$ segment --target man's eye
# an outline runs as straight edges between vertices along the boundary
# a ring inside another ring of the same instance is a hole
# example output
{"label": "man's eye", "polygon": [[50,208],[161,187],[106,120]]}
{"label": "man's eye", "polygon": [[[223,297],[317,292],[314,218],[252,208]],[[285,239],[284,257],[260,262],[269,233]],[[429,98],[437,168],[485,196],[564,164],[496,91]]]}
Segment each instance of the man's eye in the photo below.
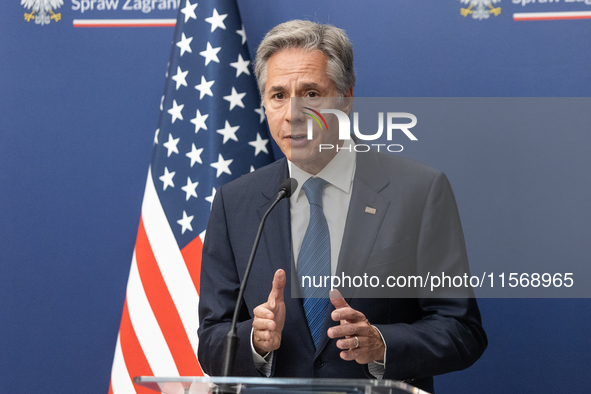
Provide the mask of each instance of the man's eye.
{"label": "man's eye", "polygon": [[308,95],[308,97],[312,98],[317,97],[318,97],[318,93],[316,92],[309,92]]}
{"label": "man's eye", "polygon": [[280,100],[284,98],[284,94],[282,93],[278,93],[273,96],[275,99],[279,99]]}

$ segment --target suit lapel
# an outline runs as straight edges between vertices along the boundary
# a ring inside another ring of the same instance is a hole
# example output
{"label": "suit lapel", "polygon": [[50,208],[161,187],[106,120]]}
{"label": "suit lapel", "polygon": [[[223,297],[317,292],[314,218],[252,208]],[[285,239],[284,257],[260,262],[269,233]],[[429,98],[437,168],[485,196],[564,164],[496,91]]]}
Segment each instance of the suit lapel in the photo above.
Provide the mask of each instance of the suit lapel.
{"label": "suit lapel", "polygon": [[[292,297],[292,287],[295,286],[295,293],[299,293],[297,288],[298,284],[297,275],[291,275],[296,272],[294,267],[291,239],[291,227],[289,199],[284,199],[275,207],[273,212],[268,216],[263,233],[262,240],[266,244],[267,260],[273,272],[282,268],[286,273],[286,287],[284,291],[284,299],[286,307],[286,319],[284,331],[289,327],[294,327],[303,345],[312,355],[316,351],[309,331],[301,298]],[[264,203],[257,210],[260,220],[277,197],[279,187],[283,181],[289,177],[286,159],[281,159],[285,162],[281,166],[281,170],[276,172],[276,176],[268,182],[262,191]]]}
{"label": "suit lapel", "polygon": [[[364,268],[390,202],[378,193],[388,185],[389,181],[385,175],[377,153],[368,152],[357,154],[357,161],[352,191],[341,248],[339,254],[336,276],[340,276],[342,272],[351,277],[363,274]],[[335,309],[331,305],[325,318],[323,334],[320,339],[316,355],[320,353],[329,339],[326,333],[328,328],[338,323],[331,320],[330,314]],[[365,212],[367,207],[376,209],[374,214]],[[345,294],[345,298],[348,303],[353,294]]]}
{"label": "suit lapel", "polygon": [[378,193],[387,186],[389,181],[385,175],[377,153],[361,153],[357,155],[358,162],[352,192],[337,268],[337,274],[344,273],[352,277],[362,274],[383,220],[389,206],[390,202]]}
{"label": "suit lapel", "polygon": [[[279,268],[283,268],[287,272],[289,268],[291,245],[291,232],[290,223],[289,200],[284,198],[274,209],[267,218],[261,240],[266,245],[266,249],[268,256],[267,260],[274,272]],[[258,207],[257,211],[260,221],[275,199],[276,199],[279,187],[283,181],[288,177],[287,162],[285,159],[279,170],[274,173],[274,177],[267,182],[261,191],[263,195],[262,204]]]}

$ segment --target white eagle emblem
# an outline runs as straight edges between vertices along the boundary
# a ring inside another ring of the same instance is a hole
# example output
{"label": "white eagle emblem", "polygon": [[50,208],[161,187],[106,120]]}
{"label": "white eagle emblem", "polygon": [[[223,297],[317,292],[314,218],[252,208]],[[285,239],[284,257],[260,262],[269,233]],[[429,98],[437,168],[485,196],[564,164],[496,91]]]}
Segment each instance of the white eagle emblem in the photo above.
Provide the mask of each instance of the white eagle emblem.
{"label": "white eagle emblem", "polygon": [[500,3],[501,0],[459,0],[464,4],[469,4],[469,8],[461,8],[461,15],[465,17],[471,14],[473,19],[483,20],[489,18],[491,14],[497,16],[501,13],[501,7],[494,7],[493,4]]}
{"label": "white eagle emblem", "polygon": [[[63,5],[63,0],[21,0],[21,4],[27,9],[32,10],[29,14],[25,12],[24,16],[26,21],[29,22],[34,19],[36,24],[44,25],[50,23],[51,19],[55,20],[57,23],[61,18],[61,13],[56,14],[53,10],[58,8]],[[33,14],[38,13],[35,15]]]}

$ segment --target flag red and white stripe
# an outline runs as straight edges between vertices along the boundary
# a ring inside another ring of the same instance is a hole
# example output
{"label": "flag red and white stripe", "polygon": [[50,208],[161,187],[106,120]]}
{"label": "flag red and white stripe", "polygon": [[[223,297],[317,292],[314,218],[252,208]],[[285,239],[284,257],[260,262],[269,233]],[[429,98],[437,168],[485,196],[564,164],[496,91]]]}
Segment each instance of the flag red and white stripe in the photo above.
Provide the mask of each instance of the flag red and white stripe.
{"label": "flag red and white stripe", "polygon": [[[151,391],[132,385],[132,377],[141,375],[174,377],[179,376],[198,376],[203,374],[196,357],[198,342],[197,336],[198,320],[196,307],[199,299],[199,276],[202,242],[204,233],[196,238],[181,251],[178,247],[175,238],[159,200],[152,177],[149,170],[135,249],[128,281],[126,299],[113,364],[110,393]],[[186,265],[185,258],[191,262],[190,266]]]}

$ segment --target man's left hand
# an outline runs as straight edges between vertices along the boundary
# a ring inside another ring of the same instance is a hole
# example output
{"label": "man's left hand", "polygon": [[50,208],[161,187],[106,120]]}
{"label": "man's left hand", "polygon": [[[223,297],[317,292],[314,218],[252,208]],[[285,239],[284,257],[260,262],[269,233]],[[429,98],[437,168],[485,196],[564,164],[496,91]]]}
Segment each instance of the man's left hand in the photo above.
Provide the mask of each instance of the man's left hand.
{"label": "man's left hand", "polygon": [[330,300],[336,309],[332,312],[331,317],[334,321],[340,321],[340,325],[332,327],[328,330],[328,334],[329,338],[344,338],[337,341],[337,347],[344,350],[340,353],[340,357],[345,360],[354,360],[361,364],[367,364],[374,361],[383,362],[385,349],[385,345],[378,330],[370,324],[364,314],[350,307],[341,295],[337,290],[332,290],[330,294]]}

